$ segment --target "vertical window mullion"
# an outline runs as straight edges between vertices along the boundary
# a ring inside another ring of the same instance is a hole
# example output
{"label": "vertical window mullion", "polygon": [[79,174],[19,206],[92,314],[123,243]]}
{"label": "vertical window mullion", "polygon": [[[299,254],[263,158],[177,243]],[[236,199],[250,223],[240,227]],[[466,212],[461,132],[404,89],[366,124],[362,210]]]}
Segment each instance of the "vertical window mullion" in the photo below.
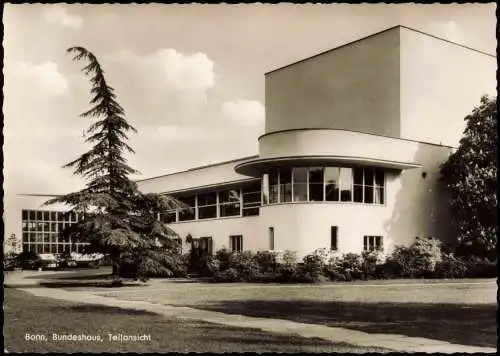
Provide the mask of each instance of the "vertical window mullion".
{"label": "vertical window mullion", "polygon": [[244,216],[243,215],[243,190],[241,187],[239,191],[240,195],[239,193],[240,207],[240,217]]}
{"label": "vertical window mullion", "polygon": [[194,211],[195,209],[194,220],[198,220],[198,215],[199,217],[198,210],[198,194],[195,194],[194,196],[195,204]]}
{"label": "vertical window mullion", "polygon": [[326,201],[326,178],[325,180],[326,172],[326,167],[327,169],[326,165],[323,170],[322,186],[323,192],[323,201]]}
{"label": "vertical window mullion", "polygon": [[375,168],[373,168],[373,195],[372,199],[373,203],[374,204],[376,200],[375,199],[376,191],[375,193],[376,187],[376,183]]}
{"label": "vertical window mullion", "polygon": [[216,218],[220,218],[220,206],[219,191],[217,191],[216,194]]}
{"label": "vertical window mullion", "polygon": [[280,197],[281,193],[280,176],[281,169],[277,168],[277,183],[278,187],[277,192],[278,197],[277,198],[277,202],[280,203],[281,201]]}
{"label": "vertical window mullion", "polygon": [[309,190],[310,190],[309,183],[309,173],[310,167],[306,167],[305,170],[306,168],[306,201],[309,202],[310,200],[309,195],[310,197]]}
{"label": "vertical window mullion", "polygon": [[362,203],[366,202],[365,201],[365,169],[363,166],[362,173],[363,171],[362,178]]}

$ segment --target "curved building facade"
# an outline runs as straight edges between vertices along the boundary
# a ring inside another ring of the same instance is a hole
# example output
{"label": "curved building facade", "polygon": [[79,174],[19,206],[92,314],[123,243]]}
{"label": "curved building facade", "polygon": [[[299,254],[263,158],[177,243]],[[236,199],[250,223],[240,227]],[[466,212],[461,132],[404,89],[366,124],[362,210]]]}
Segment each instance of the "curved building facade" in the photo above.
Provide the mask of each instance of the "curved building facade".
{"label": "curved building facade", "polygon": [[224,247],[236,250],[296,250],[300,257],[319,248],[359,253],[365,250],[379,249],[389,254],[396,245],[408,245],[418,236],[431,236],[443,239],[453,238],[453,230],[450,224],[446,193],[439,183],[439,168],[458,144],[464,129],[464,117],[478,104],[482,94],[496,94],[496,57],[401,26],[396,26],[387,30],[275,70],[265,74],[266,114],[265,133],[259,137],[259,153],[253,156],[138,181],[141,191],[168,194],[177,197],[194,209],[169,211],[159,217],[183,238],[189,233],[197,244],[212,252]]}

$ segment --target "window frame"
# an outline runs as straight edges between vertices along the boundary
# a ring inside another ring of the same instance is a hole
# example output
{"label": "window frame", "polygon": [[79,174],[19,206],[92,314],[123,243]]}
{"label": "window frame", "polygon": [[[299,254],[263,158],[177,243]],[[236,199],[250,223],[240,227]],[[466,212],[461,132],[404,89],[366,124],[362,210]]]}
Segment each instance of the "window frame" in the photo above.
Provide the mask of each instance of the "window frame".
{"label": "window frame", "polygon": [[365,252],[380,251],[384,251],[383,239],[383,235],[364,235],[363,238],[363,251]]}
{"label": "window frame", "polygon": [[[229,238],[229,246],[231,251],[234,252],[238,253],[243,252],[243,235],[239,234],[237,235],[230,235]],[[235,245],[236,242],[236,247]]]}

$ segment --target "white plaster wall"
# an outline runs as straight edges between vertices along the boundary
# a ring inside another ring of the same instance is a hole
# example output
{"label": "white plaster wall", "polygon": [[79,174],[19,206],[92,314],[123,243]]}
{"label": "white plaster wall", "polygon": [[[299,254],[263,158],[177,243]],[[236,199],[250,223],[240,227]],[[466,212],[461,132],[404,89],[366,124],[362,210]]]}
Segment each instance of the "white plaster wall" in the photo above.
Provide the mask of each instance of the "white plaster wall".
{"label": "white plaster wall", "polygon": [[297,130],[280,132],[274,133],[261,137],[259,145],[259,159],[314,155],[328,155],[340,157],[358,157],[366,159],[394,161],[392,162],[419,163],[413,159],[418,148],[418,143],[411,141],[356,132],[335,129],[327,130],[316,129],[314,130]]}
{"label": "white plaster wall", "polygon": [[402,28],[401,37],[401,137],[405,138],[457,147],[465,126],[464,117],[471,113],[474,107],[479,105],[481,96],[485,94],[496,95],[496,77],[497,63],[496,58],[410,30]]}
{"label": "white plaster wall", "polygon": [[145,193],[165,193],[203,187],[213,185],[219,185],[223,183],[246,180],[250,177],[236,173],[234,169],[235,166],[256,157],[248,157],[233,161],[194,169],[148,179],[138,181],[137,183],[140,190]]}
{"label": "white plaster wall", "polygon": [[[391,215],[384,223],[384,228],[388,236],[399,244],[409,245],[416,236],[431,236],[445,241],[455,238],[454,229],[450,222],[450,213],[448,207],[449,200],[447,190],[439,182],[439,169],[441,164],[446,161],[451,152],[451,148],[442,146],[421,143],[415,157],[421,163],[422,167],[403,171],[399,174],[394,173],[387,175],[387,200],[392,209]],[[426,172],[425,178],[421,175]]]}
{"label": "white plaster wall", "polygon": [[400,85],[399,70],[399,28],[394,28],[384,32],[318,55],[266,74],[265,84],[266,94],[266,133],[297,128],[326,128],[343,129],[399,137],[399,117],[400,113],[399,102]]}
{"label": "white plaster wall", "polygon": [[214,219],[206,220],[201,220],[190,222],[181,222],[167,225],[179,234],[183,241],[183,251],[189,250],[189,244],[185,244],[185,237],[190,233],[194,238],[207,237],[212,237],[213,243],[213,250],[214,252],[224,247],[229,248],[229,235],[243,235],[243,249],[250,250],[269,249],[269,240],[260,227],[260,223],[259,216],[251,216],[251,217]]}
{"label": "white plaster wall", "polygon": [[363,235],[384,235],[383,222],[390,214],[390,210],[387,206],[369,205],[354,203],[321,202],[323,203],[303,203],[283,204],[268,206],[261,209],[262,218],[269,226],[273,226],[275,230],[275,250],[296,250],[299,258],[319,248],[330,248],[331,226],[338,226],[338,250],[343,253],[351,252],[360,253],[363,248]]}

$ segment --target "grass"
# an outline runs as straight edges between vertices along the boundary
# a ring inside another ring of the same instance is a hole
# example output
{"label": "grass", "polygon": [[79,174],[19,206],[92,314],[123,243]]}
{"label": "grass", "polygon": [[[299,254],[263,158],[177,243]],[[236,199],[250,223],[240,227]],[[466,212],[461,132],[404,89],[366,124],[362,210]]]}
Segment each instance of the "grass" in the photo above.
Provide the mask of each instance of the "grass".
{"label": "grass", "polygon": [[[320,339],[304,338],[293,335],[275,334],[252,329],[231,327],[214,324],[168,318],[147,312],[62,301],[46,298],[36,297],[28,293],[11,288],[6,288],[4,296],[4,346],[10,352],[61,353],[90,352],[208,352],[212,353],[237,352],[336,352],[344,353],[355,352],[380,352],[384,349],[351,346],[346,344],[334,344]],[[101,335],[102,341],[54,341],[50,338],[53,333],[62,334],[74,334]],[[151,335],[151,341],[121,342],[109,340],[108,334],[120,334],[128,335],[145,334]],[[43,334],[47,336],[47,341],[25,341],[25,334]]]}
{"label": "grass", "polygon": [[497,306],[492,304],[468,305],[459,304],[371,303],[350,302],[306,301],[232,300],[203,306],[197,305],[197,308],[231,314],[292,320],[297,322],[326,325],[333,327],[343,327],[370,333],[377,333],[400,334],[415,337],[421,337],[440,340],[458,344],[488,347],[497,347],[497,327],[496,314]]}
{"label": "grass", "polygon": [[401,285],[405,281],[399,281],[399,285],[392,283],[375,285],[370,283],[317,285],[264,285],[226,284],[218,285],[175,283],[158,283],[154,286],[133,290],[111,291],[102,294],[132,300],[145,300],[182,306],[250,316],[286,319],[299,322],[349,328],[370,333],[387,333],[429,338],[466,345],[493,347],[497,345],[496,296],[497,285],[490,280],[476,281],[464,280],[465,283],[438,283]]}

